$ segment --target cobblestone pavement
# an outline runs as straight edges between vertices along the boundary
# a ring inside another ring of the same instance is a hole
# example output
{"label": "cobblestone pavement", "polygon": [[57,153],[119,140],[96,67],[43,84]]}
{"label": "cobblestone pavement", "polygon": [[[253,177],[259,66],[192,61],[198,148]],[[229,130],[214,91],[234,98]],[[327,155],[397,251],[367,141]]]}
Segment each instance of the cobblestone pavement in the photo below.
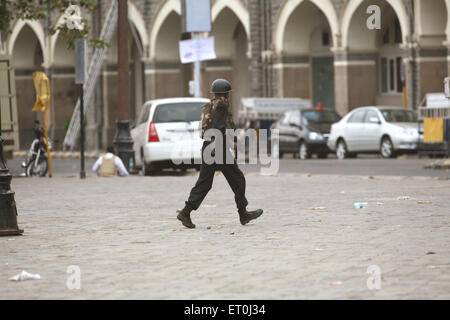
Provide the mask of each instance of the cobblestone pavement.
{"label": "cobblestone pavement", "polygon": [[[266,210],[262,218],[241,227],[234,207],[233,196],[223,176],[216,177],[213,189],[200,209],[192,215],[198,229],[185,230],[176,219],[175,211],[181,207],[196,178],[192,175],[185,176],[139,177],[104,179],[90,176],[85,182],[75,178],[32,179],[18,178],[13,181],[21,228],[25,229],[25,236],[0,238],[0,299],[348,299],[407,299],[418,298],[433,299],[450,298],[450,181],[436,178],[416,177],[378,177],[294,174],[266,176],[248,172],[247,181],[250,208],[262,207]],[[81,268],[81,290],[68,290],[66,284],[68,278],[67,267],[75,264]],[[372,291],[367,288],[367,268],[376,264],[381,270],[381,289]],[[24,270],[42,275],[40,280],[14,282],[7,279]],[[353,202],[368,202],[366,209],[352,209]],[[397,199],[408,195],[406,201]]]}

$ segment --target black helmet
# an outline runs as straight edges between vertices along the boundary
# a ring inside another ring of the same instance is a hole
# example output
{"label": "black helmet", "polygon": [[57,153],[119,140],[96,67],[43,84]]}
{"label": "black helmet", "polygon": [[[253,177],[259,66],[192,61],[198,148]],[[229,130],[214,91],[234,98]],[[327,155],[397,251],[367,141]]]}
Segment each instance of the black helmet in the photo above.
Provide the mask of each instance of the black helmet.
{"label": "black helmet", "polygon": [[214,81],[211,86],[211,93],[227,93],[231,91],[232,91],[232,89],[231,84],[226,80],[222,79],[218,79]]}

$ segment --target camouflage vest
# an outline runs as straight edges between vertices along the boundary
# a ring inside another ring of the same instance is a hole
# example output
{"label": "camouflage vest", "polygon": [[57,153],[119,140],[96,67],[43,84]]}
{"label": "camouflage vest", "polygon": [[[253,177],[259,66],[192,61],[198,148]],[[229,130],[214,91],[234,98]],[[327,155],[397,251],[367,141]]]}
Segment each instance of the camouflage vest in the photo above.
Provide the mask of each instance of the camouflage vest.
{"label": "camouflage vest", "polygon": [[200,135],[203,140],[205,132],[213,127],[213,123],[216,110],[219,103],[222,102],[228,105],[228,112],[226,129],[236,129],[233,119],[232,112],[230,111],[231,107],[230,103],[229,103],[228,99],[222,97],[220,98],[213,98],[210,103],[206,103],[202,108],[202,111],[200,123]]}

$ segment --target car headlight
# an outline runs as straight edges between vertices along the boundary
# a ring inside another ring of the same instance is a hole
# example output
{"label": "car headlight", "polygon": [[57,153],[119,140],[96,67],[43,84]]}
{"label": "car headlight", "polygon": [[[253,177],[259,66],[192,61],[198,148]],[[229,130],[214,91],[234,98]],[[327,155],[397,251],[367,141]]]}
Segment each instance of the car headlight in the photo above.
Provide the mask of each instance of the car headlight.
{"label": "car headlight", "polygon": [[418,129],[410,128],[403,128],[402,131],[403,134],[413,136],[418,135]]}
{"label": "car headlight", "polygon": [[321,134],[314,132],[310,132],[309,135],[309,139],[312,140],[323,140],[323,136]]}

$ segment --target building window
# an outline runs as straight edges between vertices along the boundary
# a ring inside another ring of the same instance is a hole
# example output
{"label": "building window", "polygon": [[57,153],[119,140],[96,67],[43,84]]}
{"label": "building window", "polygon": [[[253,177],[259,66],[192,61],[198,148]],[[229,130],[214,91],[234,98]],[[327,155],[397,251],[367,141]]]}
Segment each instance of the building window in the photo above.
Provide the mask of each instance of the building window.
{"label": "building window", "polygon": [[382,57],[380,65],[381,69],[380,71],[381,81],[381,93],[401,93],[403,89],[402,72],[402,57]]}
{"label": "building window", "polygon": [[325,46],[330,46],[330,33],[327,31],[323,31],[322,36],[322,45]]}
{"label": "building window", "polygon": [[398,19],[396,19],[394,25],[394,31],[395,35],[394,40],[396,44],[398,44],[402,43],[402,36],[401,27]]}

